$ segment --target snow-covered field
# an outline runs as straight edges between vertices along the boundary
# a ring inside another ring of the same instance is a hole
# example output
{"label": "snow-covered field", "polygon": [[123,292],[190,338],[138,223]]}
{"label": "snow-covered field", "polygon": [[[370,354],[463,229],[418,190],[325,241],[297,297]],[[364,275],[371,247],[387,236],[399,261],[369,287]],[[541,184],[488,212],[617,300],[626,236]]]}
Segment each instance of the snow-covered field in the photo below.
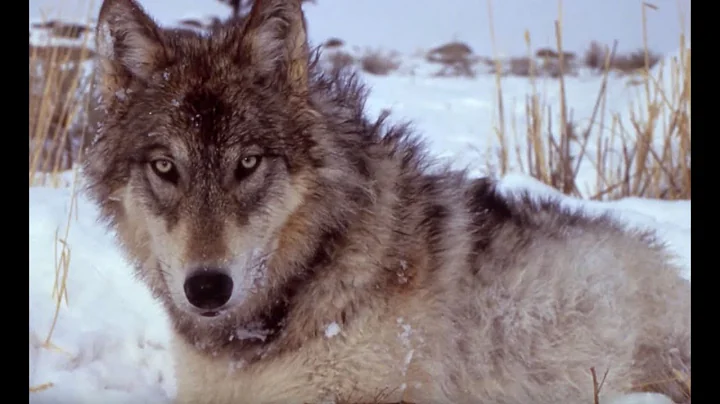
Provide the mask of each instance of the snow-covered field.
{"label": "snow-covered field", "polygon": [[[81,193],[71,207],[72,173],[65,173],[66,186],[57,188],[35,187],[29,188],[30,297],[29,385],[41,389],[30,394],[30,403],[161,403],[170,401],[175,391],[172,364],[168,349],[168,321],[144,287],[133,279],[132,270],[124,260],[107,230],[97,222],[97,210]],[[483,156],[493,145],[492,129],[495,124],[495,85],[493,76],[480,76],[475,79],[388,76],[384,77],[367,76],[366,80],[372,89],[368,107],[371,115],[390,107],[396,119],[412,119],[418,133],[426,138],[429,146],[438,157],[451,159],[457,167],[470,167],[476,176],[484,171]],[[690,280],[690,201],[665,201],[631,198],[610,202],[591,202],[565,197],[565,203],[584,207],[591,212],[610,212],[629,225],[655,229],[676,255],[683,272],[678,275]],[[175,19],[227,14],[227,8],[214,1],[195,1],[145,0],[148,10],[162,22],[171,22]],[[590,116],[600,82],[597,77],[571,78],[566,84],[569,101],[579,121]],[[49,345],[44,343],[52,326],[56,302],[53,294],[58,264],[64,244],[70,256],[67,277],[67,302],[62,302]],[[523,116],[525,97],[530,88],[527,79],[507,78],[502,82],[508,108],[519,102],[511,116]],[[608,91],[608,106],[620,113],[639,95],[622,80],[612,78]],[[508,192],[528,188],[539,195],[558,192],[524,175],[512,174],[502,179],[502,188]],[[324,0],[319,0],[308,15],[310,27],[318,20],[317,32],[323,32],[323,14],[336,21],[337,5],[323,9]],[[551,104],[557,104],[559,96],[557,81],[548,80],[541,89]],[[30,0],[30,19],[39,20],[38,8],[55,3],[48,0]],[[623,404],[662,404],[659,400],[642,395]],[[592,166],[581,169],[580,182],[591,183],[594,176]],[[86,14],[77,14],[63,19],[85,20]],[[448,40],[443,32],[433,39],[440,42]],[[67,11],[67,1],[57,1]],[[667,50],[677,49],[666,43]],[[95,0],[94,10],[102,0]]]}

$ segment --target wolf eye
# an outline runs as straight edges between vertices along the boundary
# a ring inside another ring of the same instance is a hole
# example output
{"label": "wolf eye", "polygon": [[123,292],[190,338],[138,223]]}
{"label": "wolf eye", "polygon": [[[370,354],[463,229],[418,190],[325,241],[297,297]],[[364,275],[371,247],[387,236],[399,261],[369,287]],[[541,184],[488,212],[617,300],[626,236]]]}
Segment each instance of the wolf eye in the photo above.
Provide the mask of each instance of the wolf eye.
{"label": "wolf eye", "polygon": [[236,178],[239,180],[243,179],[251,174],[259,167],[262,157],[263,156],[257,155],[243,157],[240,162],[236,171]]}
{"label": "wolf eye", "polygon": [[257,165],[259,161],[259,157],[257,156],[249,156],[247,157],[246,157],[241,160],[241,164],[244,169],[249,170],[254,169]]}
{"label": "wolf eye", "polygon": [[162,158],[153,160],[150,164],[153,171],[157,176],[166,181],[173,183],[177,183],[179,175],[175,166],[173,162],[167,159]]}

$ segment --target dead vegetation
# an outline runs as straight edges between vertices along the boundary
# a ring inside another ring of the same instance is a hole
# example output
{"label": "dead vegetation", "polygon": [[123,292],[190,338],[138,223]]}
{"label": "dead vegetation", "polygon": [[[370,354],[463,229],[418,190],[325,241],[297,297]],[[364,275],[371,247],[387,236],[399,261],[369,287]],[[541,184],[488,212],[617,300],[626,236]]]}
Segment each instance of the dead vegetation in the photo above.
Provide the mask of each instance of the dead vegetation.
{"label": "dead vegetation", "polygon": [[379,50],[369,50],[359,57],[360,66],[363,71],[375,75],[386,75],[398,69],[401,66],[399,53],[391,52],[386,52]]}
{"label": "dead vegetation", "polygon": [[[474,53],[473,49],[465,42],[452,41],[431,49],[424,54],[425,60],[440,67],[433,75],[440,77],[462,77],[471,78],[484,73],[495,74],[499,72],[503,76],[530,77],[530,64],[535,63],[535,74],[539,77],[558,78],[562,69],[564,76],[575,76],[581,67],[586,67],[598,74],[602,74],[605,47],[597,42],[591,43],[581,59],[571,52],[563,52],[563,66],[560,66],[560,53],[551,47],[542,47],[536,50],[533,56],[516,56],[498,61]],[[338,38],[330,38],[321,44],[322,48],[329,51],[326,58],[333,69],[350,64],[357,64],[359,68],[371,74],[386,75],[401,68],[401,59],[396,51],[367,50],[351,53],[346,50],[345,42]],[[223,0],[234,8],[237,7],[238,15],[234,14],[227,18],[210,17],[204,20],[191,18],[178,21],[179,29],[207,31],[231,21],[242,21],[252,2],[248,1],[238,2]],[[79,39],[91,29],[88,25],[52,20],[46,22],[32,24],[32,28],[43,32],[51,38]],[[613,56],[610,62],[610,70],[620,74],[636,74],[645,64],[645,53],[643,49]],[[80,53],[82,47],[74,46],[65,46],[58,49],[60,53]],[[648,52],[650,68],[660,60],[660,55],[654,52]],[[40,57],[49,51],[54,52],[53,47],[36,47]],[[80,56],[76,54],[67,56],[71,60],[75,60]],[[92,52],[85,52],[85,58],[93,58]]]}
{"label": "dead vegetation", "polygon": [[[592,41],[582,58],[571,52],[560,53],[552,48],[540,48],[529,56],[520,56],[512,57],[498,61],[500,69],[496,67],[496,62],[491,60],[489,73],[495,74],[499,73],[504,76],[530,77],[531,72],[530,66],[534,64],[533,74],[539,77],[559,78],[561,73],[566,77],[578,75],[581,69],[585,68],[597,75],[602,75],[606,67],[605,61],[610,56],[607,52],[609,47]],[[609,59],[607,69],[617,75],[641,75],[646,65],[646,55],[648,59],[648,65],[651,69],[661,60],[662,56],[655,52],[642,49],[622,54],[616,53]]]}
{"label": "dead vegetation", "polygon": [[[91,121],[95,115],[91,98],[91,78],[87,64],[95,55],[87,46],[87,30],[47,23],[39,29],[50,29],[50,38],[85,39],[79,46],[61,46],[53,44],[50,40],[44,45],[29,45],[29,186],[66,186],[61,173],[72,168],[82,157],[82,151],[90,139]],[[51,342],[62,306],[67,307],[69,299],[67,285],[71,255],[71,249],[67,241],[73,218],[76,218],[78,173],[75,168],[70,186],[70,198],[67,217],[64,225],[56,229],[53,249],[55,260],[55,278],[50,296],[55,306],[47,334],[42,342],[38,341],[38,347],[50,351],[64,351]],[[28,387],[31,394],[55,388],[52,381]],[[31,329],[30,335],[32,347],[34,334]]]}
{"label": "dead vegetation", "polygon": [[37,173],[56,173],[70,169],[79,156],[81,150],[88,140],[88,130],[91,108],[89,93],[91,82],[87,63],[94,55],[86,46],[58,46],[49,44],[44,46],[29,46],[29,154],[30,186],[38,180]]}
{"label": "dead vegetation", "polygon": [[[496,74],[503,76],[530,77],[531,73],[537,77],[550,78],[559,78],[561,74],[566,77],[578,75],[581,69],[585,68],[598,75],[602,75],[605,66],[604,62],[607,56],[604,51],[607,47],[595,42],[591,43],[582,58],[578,57],[575,53],[566,51],[560,52],[550,47],[542,47],[526,56],[515,56],[496,60],[496,59],[475,54],[470,46],[462,42],[453,41],[432,49],[426,53],[425,58],[428,62],[440,65],[440,69],[434,75],[442,77],[466,77],[471,78],[483,73]],[[648,55],[650,68],[654,67],[662,57],[658,53],[642,49],[623,54],[615,54],[610,60],[609,69],[616,74],[623,75],[640,74],[645,66],[645,56]]]}
{"label": "dead vegetation", "polygon": [[[559,111],[552,110],[547,99],[538,89],[537,80],[543,68],[528,57],[528,64],[518,62],[517,69],[530,80],[531,92],[526,99],[523,117],[506,116],[500,69],[496,70],[498,119],[494,129],[498,148],[490,154],[487,169],[498,176],[519,170],[568,195],[601,200],[635,196],[662,199],[691,199],[691,167],[690,82],[691,77],[690,48],[681,45],[679,58],[658,61],[655,55],[647,49],[626,59],[634,61],[618,65],[618,60],[626,60],[617,56],[616,44],[611,48],[593,44],[592,57],[585,56],[585,63],[593,63],[603,79],[596,92],[593,113],[586,121],[576,122],[573,118],[573,111],[568,102],[565,87],[565,64],[560,37],[561,25],[556,23],[558,58],[557,84],[559,88]],[[607,109],[607,85],[610,72],[618,70],[622,66],[622,72],[633,72],[638,76],[635,85],[637,100],[627,106],[625,111]],[[596,174],[591,183],[577,176],[584,167],[593,169]],[[527,131],[520,134],[506,123],[524,119]],[[533,54],[529,32],[525,34],[529,55]],[[659,75],[651,72],[655,66],[661,67]],[[681,36],[680,43],[685,45],[685,37]],[[637,67],[641,58],[643,64]]]}
{"label": "dead vegetation", "polygon": [[327,49],[332,49],[341,47],[345,45],[344,41],[338,38],[329,38],[324,42],[322,46]]}
{"label": "dead vegetation", "polygon": [[31,25],[34,28],[49,31],[50,35],[57,38],[79,39],[81,36],[89,30],[89,26],[82,24],[64,22],[57,20],[51,20],[43,23],[35,23]]}
{"label": "dead vegetation", "polygon": [[346,51],[340,50],[328,52],[326,56],[326,60],[329,65],[329,69],[333,70],[337,70],[345,68],[351,66],[355,65],[357,62],[356,58],[353,55]]}
{"label": "dead vegetation", "polygon": [[647,62],[647,66],[652,69],[661,59],[661,55],[649,50],[641,49],[629,53],[618,55],[608,55],[607,46],[603,46],[596,42],[592,42],[584,55],[584,64],[589,68],[600,73],[605,69],[605,60],[609,58],[607,66],[609,70],[623,74],[642,73],[646,66],[646,57],[648,58]]}
{"label": "dead vegetation", "polygon": [[355,68],[367,73],[374,75],[382,76],[387,75],[397,70],[401,65],[401,60],[400,55],[396,52],[389,52],[373,49],[366,49],[362,51],[357,50],[351,51],[346,50],[341,40],[332,40],[329,45],[324,45],[324,49],[322,54],[322,61],[326,69],[333,70],[349,67]]}
{"label": "dead vegetation", "polygon": [[451,76],[470,77],[475,77],[475,72],[472,67],[478,60],[474,55],[472,50],[466,43],[460,42],[451,42],[432,49],[426,55],[427,61],[439,64],[443,67],[435,75],[445,77]]}

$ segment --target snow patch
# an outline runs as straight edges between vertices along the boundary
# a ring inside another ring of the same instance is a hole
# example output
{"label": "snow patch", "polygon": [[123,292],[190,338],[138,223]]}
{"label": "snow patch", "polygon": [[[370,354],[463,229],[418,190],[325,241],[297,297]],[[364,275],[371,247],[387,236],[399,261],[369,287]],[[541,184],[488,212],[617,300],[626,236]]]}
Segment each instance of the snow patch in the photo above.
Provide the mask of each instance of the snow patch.
{"label": "snow patch", "polygon": [[329,339],[330,338],[334,337],[340,333],[341,332],[341,328],[340,327],[336,322],[331,322],[325,329],[325,337]]}

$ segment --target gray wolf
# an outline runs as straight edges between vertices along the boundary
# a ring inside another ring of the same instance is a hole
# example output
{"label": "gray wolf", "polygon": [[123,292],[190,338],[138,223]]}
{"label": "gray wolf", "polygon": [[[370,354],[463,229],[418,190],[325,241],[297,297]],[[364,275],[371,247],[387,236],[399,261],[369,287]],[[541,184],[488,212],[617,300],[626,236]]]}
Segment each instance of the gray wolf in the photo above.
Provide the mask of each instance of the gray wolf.
{"label": "gray wolf", "polygon": [[593,217],[561,207],[557,201],[500,194],[493,179],[478,179],[435,163],[406,125],[391,125],[385,115],[373,121],[364,114],[365,91],[355,75],[346,71],[322,72],[307,41],[305,20],[298,0],[258,0],[244,23],[228,24],[206,34],[160,28],[133,0],[104,0],[97,25],[97,76],[105,118],[84,165],[88,191],[143,280],[172,319],[179,403],[283,403],[338,402],[481,403],[591,403],[594,396],[590,368],[608,374],[601,392],[604,400],[628,391],[659,391],[681,402],[685,392],[673,372],[690,372],[690,287],[678,276],[670,255],[649,234],[624,228],[608,217]]}

